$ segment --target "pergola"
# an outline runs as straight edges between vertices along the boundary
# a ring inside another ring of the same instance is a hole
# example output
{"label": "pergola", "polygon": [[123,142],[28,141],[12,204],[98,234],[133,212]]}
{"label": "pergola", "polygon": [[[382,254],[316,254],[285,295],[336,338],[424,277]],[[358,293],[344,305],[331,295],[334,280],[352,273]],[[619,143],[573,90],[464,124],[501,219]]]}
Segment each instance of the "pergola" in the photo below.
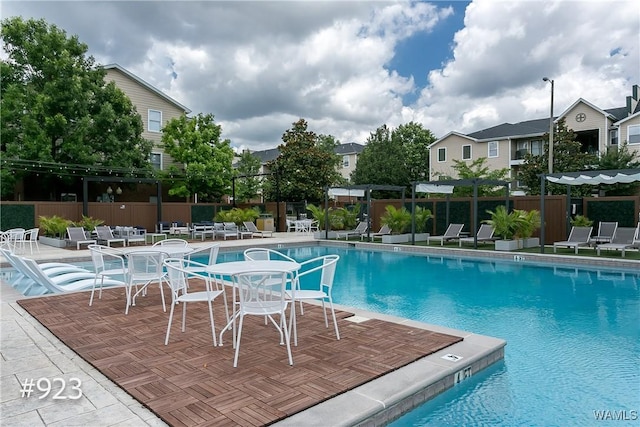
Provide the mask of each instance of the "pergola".
{"label": "pergola", "polygon": [[88,216],[88,182],[101,182],[124,183],[137,183],[156,184],[157,194],[157,222],[162,221],[162,190],[161,181],[157,179],[143,178],[130,178],[107,176],[86,176],[82,178],[83,182],[83,215]]}
{"label": "pergola", "polygon": [[325,187],[325,239],[328,239],[329,223],[329,195],[336,196],[342,196],[367,197],[367,206],[368,210],[367,221],[367,237],[369,237],[371,228],[371,190],[400,191],[402,195],[403,204],[404,206],[405,192],[405,187],[401,186],[366,184],[361,185],[356,185],[337,187]]}
{"label": "pergola", "polygon": [[[544,222],[545,206],[545,181],[557,184],[563,184],[567,185],[567,208],[566,213],[567,229],[569,229],[570,211],[571,211],[570,190],[571,186],[576,185],[592,185],[626,183],[640,181],[640,169],[618,169],[614,170],[595,170],[546,174],[540,174],[541,184],[541,200],[540,204],[541,208],[541,216]],[[541,253],[544,253],[545,247],[545,229],[544,224],[541,228],[540,235],[541,244],[540,249]]]}
{"label": "pergola", "polygon": [[508,210],[509,194],[509,182],[507,181],[478,178],[471,178],[469,179],[443,180],[439,181],[417,182],[413,182],[412,199],[412,244],[415,244],[415,199],[416,192],[431,193],[442,193],[447,195],[446,221],[448,224],[449,218],[449,195],[453,193],[454,186],[473,186],[473,211],[471,228],[474,238],[474,248],[477,248],[477,232],[478,204],[478,186],[482,185],[501,186],[505,186],[506,200],[506,205]]}

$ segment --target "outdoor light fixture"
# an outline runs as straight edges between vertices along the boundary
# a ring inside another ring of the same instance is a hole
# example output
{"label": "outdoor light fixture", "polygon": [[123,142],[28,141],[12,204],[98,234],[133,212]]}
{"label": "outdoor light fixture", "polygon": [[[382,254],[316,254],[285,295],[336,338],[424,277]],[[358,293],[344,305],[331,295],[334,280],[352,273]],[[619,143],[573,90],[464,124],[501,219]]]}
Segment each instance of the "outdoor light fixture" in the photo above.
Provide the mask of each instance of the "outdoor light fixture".
{"label": "outdoor light fixture", "polygon": [[116,190],[116,194],[119,195],[121,195],[123,191],[122,190],[119,186],[118,186]]}
{"label": "outdoor light fixture", "polygon": [[111,195],[113,192],[112,188],[110,187],[112,186],[108,186],[106,191],[107,193],[107,194]]}
{"label": "outdoor light fixture", "polygon": [[553,173],[553,146],[554,124],[554,118],[553,114],[554,102],[554,80],[548,78],[544,76],[543,81],[551,83],[551,90],[550,113],[549,140],[549,147],[548,151],[549,155],[548,160],[548,170],[549,174]]}

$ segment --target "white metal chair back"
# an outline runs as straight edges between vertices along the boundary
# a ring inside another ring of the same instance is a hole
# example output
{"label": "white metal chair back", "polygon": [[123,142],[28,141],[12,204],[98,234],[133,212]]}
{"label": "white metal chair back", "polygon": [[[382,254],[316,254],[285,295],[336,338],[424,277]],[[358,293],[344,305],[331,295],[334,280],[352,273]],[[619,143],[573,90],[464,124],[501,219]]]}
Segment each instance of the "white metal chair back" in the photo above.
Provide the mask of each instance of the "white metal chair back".
{"label": "white metal chair back", "polygon": [[[163,310],[166,311],[164,295],[162,291],[162,286],[165,279],[165,273],[163,267],[163,261],[168,257],[167,253],[155,251],[137,251],[127,254],[127,261],[128,282],[127,293],[127,306],[125,312],[127,315],[130,306],[135,306],[135,298],[140,294],[146,294],[147,286],[154,282],[158,282],[160,289],[163,307]],[[131,293],[134,287],[136,288],[136,293]],[[138,285],[143,285],[139,289]]]}
{"label": "white metal chair back", "polygon": [[188,242],[186,240],[177,238],[172,238],[168,239],[161,240],[152,245],[153,246],[166,246],[170,245],[183,246],[188,246]]}
{"label": "white metal chair back", "polygon": [[105,278],[113,276],[117,276],[126,282],[128,273],[125,264],[124,258],[109,247],[95,244],[90,244],[88,248],[90,252],[95,274],[94,281],[90,297],[89,306],[92,306],[95,290],[98,283],[98,279],[100,279],[99,299],[101,299],[104,282]]}
{"label": "white metal chair back", "polygon": [[243,253],[245,260],[249,261],[270,260],[282,260],[294,262],[298,262],[296,260],[286,255],[281,252],[268,248],[248,248]]}
{"label": "white metal chair back", "polygon": [[[237,291],[239,299],[239,307],[235,315],[239,320],[237,335],[235,339],[235,353],[233,367],[237,366],[244,321],[244,317],[248,315],[261,316],[266,316],[280,333],[280,343],[286,345],[289,364],[293,366],[293,360],[291,352],[289,332],[287,327],[286,312],[288,301],[286,297],[286,283],[291,280],[290,275],[287,271],[270,271],[266,272],[252,271],[232,275],[232,282]],[[280,315],[278,323],[272,315]]]}
{"label": "white metal chair back", "polygon": [[24,238],[25,244],[28,244],[30,249],[30,253],[33,254],[33,249],[35,245],[37,252],[40,252],[39,244],[38,242],[39,228],[33,228],[28,230],[24,233]]}

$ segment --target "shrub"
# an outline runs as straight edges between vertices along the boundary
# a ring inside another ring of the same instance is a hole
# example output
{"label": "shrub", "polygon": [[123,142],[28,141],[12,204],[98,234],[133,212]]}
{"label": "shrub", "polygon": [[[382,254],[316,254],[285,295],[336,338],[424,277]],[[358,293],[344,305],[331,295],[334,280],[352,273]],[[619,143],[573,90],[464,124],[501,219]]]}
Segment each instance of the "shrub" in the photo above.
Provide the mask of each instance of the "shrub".
{"label": "shrub", "polygon": [[416,206],[415,213],[415,229],[416,233],[422,233],[426,232],[427,228],[427,221],[433,217],[432,213],[429,209],[423,208],[419,206]]}
{"label": "shrub", "polygon": [[43,235],[49,237],[62,239],[66,234],[66,229],[73,224],[70,220],[68,220],[56,215],[54,215],[49,217],[45,216],[39,216],[40,227]]}
{"label": "shrub", "polygon": [[81,220],[77,222],[74,223],[74,226],[78,227],[82,227],[86,230],[88,231],[92,231],[96,228],[94,227],[104,224],[104,220],[98,219],[83,215]]}
{"label": "shrub", "polygon": [[402,234],[411,223],[411,213],[407,209],[403,207],[399,209],[392,205],[387,205],[385,208],[385,214],[381,217],[381,221],[383,225],[387,225],[391,230],[393,234]]}

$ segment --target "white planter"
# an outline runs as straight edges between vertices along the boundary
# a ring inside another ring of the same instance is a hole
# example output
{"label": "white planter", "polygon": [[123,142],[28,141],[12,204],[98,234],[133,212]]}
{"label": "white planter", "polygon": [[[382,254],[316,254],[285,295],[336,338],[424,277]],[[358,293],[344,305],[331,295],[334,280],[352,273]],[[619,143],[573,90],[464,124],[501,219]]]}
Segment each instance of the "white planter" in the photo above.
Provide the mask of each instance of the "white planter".
{"label": "white planter", "polygon": [[390,235],[385,235],[381,236],[382,238],[382,243],[392,244],[397,243],[407,243],[409,242],[411,238],[411,234],[388,234]]}
{"label": "white planter", "polygon": [[45,245],[61,248],[65,248],[67,245],[67,241],[64,239],[53,238],[45,236],[40,236],[39,238],[39,242]]}
{"label": "white planter", "polygon": [[[316,232],[313,233],[314,239],[325,239],[325,233],[327,233],[323,230]],[[328,231],[328,239],[336,239],[338,231],[330,231],[332,230]]]}
{"label": "white planter", "polygon": [[418,242],[426,242],[428,237],[430,236],[430,233],[415,233],[415,241]]}
{"label": "white planter", "polygon": [[533,248],[538,247],[540,246],[540,242],[539,238],[531,237],[532,238],[527,238],[523,239],[523,248]]}
{"label": "white planter", "polygon": [[495,250],[500,251],[511,251],[519,249],[523,248],[522,247],[522,241],[523,240],[520,239],[516,240],[496,240],[495,243]]}

